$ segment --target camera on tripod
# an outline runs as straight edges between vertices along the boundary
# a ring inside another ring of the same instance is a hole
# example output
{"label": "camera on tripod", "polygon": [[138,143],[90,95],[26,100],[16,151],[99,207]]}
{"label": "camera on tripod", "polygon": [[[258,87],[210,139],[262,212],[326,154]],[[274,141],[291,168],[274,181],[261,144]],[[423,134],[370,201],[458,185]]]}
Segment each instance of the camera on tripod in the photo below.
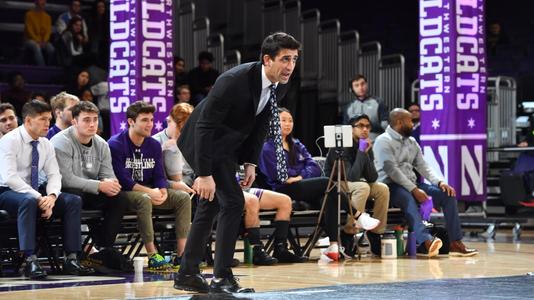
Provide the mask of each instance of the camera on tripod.
{"label": "camera on tripod", "polygon": [[353,146],[352,126],[348,125],[327,125],[329,126],[324,126],[324,130],[325,146],[327,148],[347,148]]}

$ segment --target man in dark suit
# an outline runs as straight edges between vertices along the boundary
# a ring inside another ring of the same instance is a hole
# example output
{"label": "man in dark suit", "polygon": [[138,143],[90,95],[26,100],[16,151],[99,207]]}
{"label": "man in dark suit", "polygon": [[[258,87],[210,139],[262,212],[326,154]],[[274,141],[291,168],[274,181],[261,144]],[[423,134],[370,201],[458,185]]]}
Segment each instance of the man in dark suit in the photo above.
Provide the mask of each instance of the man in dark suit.
{"label": "man in dark suit", "polygon": [[[220,76],[207,96],[195,109],[183,129],[178,144],[185,158],[198,176],[194,183],[193,188],[201,197],[188,238],[180,269],[176,275],[174,288],[184,290],[215,293],[254,292],[254,290],[240,287],[233,275],[231,267],[244,204],[242,188],[249,188],[255,179],[255,171],[270,119],[277,118],[276,99],[282,99],[286,92],[287,84],[296,64],[300,43],[288,34],[279,32],[266,37],[261,48],[261,62],[246,63],[227,71]],[[218,214],[214,274],[214,278],[209,286],[200,273],[199,267],[214,220]],[[235,171],[238,164],[245,165],[245,179],[239,183],[235,180]],[[272,111],[276,111],[272,118]]]}

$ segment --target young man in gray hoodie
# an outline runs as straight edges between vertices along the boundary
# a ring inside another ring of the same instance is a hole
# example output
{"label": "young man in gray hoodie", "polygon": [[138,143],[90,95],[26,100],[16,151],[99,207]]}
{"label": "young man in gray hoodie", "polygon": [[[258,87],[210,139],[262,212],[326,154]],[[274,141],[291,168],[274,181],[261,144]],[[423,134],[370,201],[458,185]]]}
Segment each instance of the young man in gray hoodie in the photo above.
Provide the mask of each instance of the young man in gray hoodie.
{"label": "young man in gray hoodie", "polygon": [[98,118],[99,110],[92,102],[82,101],[71,107],[73,120],[72,126],[58,133],[51,139],[51,143],[54,145],[62,179],[62,190],[81,196],[83,201],[83,209],[102,210],[104,214],[103,222],[90,230],[98,246],[111,249],[115,241],[116,236],[120,229],[122,218],[127,206],[127,200],[115,175],[113,170],[110,150],[106,141],[96,134],[98,127]]}

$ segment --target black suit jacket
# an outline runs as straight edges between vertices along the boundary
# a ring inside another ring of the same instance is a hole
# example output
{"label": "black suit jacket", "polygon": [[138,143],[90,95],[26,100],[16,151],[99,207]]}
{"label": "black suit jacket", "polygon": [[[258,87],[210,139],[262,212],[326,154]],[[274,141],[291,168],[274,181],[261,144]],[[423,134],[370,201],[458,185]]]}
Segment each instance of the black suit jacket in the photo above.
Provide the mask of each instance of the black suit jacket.
{"label": "black suit jacket", "polygon": [[[182,130],[178,142],[178,146],[187,161],[198,176],[207,176],[212,175],[213,165],[224,160],[232,160],[241,164],[245,162],[257,164],[268,128],[268,122],[270,115],[270,107],[269,102],[260,114],[255,116],[260,99],[261,91],[261,62],[254,62],[240,65],[229,70],[219,76],[212,89],[207,96],[195,109]],[[278,84],[276,93],[278,101],[283,98],[287,90],[287,85]]]}

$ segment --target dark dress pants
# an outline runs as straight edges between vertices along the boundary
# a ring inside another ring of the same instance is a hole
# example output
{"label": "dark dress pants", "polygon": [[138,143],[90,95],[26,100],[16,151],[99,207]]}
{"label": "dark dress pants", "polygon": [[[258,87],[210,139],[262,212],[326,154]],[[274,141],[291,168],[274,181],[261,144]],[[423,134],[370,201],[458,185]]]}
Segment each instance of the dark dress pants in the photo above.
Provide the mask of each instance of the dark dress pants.
{"label": "dark dress pants", "polygon": [[238,236],[244,207],[244,198],[242,190],[235,178],[235,169],[236,163],[231,160],[218,163],[214,166],[212,175],[216,185],[216,191],[214,200],[210,202],[204,199],[200,199],[191,228],[181,263],[180,273],[189,275],[200,274],[199,264],[205,255],[205,246],[209,239],[214,221],[217,216],[216,244],[214,270],[214,276],[217,278],[229,278],[233,277],[231,267],[234,254],[236,241]]}

